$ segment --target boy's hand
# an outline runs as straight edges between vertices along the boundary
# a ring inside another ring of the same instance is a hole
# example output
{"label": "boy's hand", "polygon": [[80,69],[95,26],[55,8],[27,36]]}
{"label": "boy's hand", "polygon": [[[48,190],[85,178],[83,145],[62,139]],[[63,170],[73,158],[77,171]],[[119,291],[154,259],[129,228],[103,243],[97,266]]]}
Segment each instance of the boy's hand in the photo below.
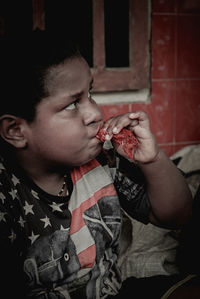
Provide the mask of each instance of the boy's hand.
{"label": "boy's hand", "polygon": [[159,152],[159,148],[157,144],[154,136],[150,129],[150,125],[148,117],[146,113],[142,111],[138,111],[136,112],[129,113],[110,118],[110,119],[105,122],[104,127],[108,134],[106,137],[107,140],[111,140],[113,145],[119,154],[125,157],[127,157],[120,145],[112,139],[113,135],[117,134],[124,128],[130,129],[138,140],[139,144],[132,150],[134,151],[133,156],[135,160],[140,163],[148,163],[152,162],[156,160]]}

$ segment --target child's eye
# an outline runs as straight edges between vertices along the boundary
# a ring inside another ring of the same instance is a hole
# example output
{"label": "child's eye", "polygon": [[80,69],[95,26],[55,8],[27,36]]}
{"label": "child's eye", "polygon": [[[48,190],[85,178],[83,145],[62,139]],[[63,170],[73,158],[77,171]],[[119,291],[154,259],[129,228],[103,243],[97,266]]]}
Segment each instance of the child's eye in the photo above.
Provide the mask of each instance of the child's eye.
{"label": "child's eye", "polygon": [[76,109],[77,104],[79,103],[79,99],[76,100],[72,103],[68,105],[65,109],[67,110],[71,110]]}

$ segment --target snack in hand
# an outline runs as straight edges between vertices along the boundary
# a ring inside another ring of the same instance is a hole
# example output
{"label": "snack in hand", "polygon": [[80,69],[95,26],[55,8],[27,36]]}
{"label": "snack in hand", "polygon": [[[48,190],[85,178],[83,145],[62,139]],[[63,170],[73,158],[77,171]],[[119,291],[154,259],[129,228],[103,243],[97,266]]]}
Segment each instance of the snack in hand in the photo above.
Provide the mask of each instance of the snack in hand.
{"label": "snack in hand", "polygon": [[[123,128],[119,133],[115,134],[113,134],[112,140],[120,144],[122,148],[127,155],[132,161],[133,159],[133,149],[138,145],[138,141],[137,139],[130,130]],[[103,128],[100,129],[96,136],[99,139],[103,142],[106,140],[107,131]]]}

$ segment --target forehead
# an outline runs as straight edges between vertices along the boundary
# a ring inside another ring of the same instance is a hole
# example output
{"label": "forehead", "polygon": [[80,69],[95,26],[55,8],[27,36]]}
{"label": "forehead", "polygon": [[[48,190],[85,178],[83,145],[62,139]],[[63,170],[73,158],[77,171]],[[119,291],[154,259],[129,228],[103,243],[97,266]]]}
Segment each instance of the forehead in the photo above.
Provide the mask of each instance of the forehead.
{"label": "forehead", "polygon": [[50,69],[45,81],[45,87],[49,94],[51,95],[56,94],[59,92],[67,92],[68,94],[72,93],[76,90],[79,89],[81,90],[87,87],[90,83],[92,79],[91,71],[87,63],[84,58],[80,57],[74,57],[69,59],[68,59],[61,64],[54,66]]}

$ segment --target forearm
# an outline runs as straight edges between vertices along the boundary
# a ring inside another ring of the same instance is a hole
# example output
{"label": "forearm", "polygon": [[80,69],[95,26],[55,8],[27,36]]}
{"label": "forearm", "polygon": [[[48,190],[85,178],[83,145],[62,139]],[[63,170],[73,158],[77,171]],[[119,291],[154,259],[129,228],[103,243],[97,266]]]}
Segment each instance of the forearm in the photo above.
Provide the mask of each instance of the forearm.
{"label": "forearm", "polygon": [[152,209],[152,213],[150,216],[150,221],[155,224],[164,226],[169,227],[175,227],[183,225],[188,220],[191,215],[192,205],[192,197],[186,181],[182,174],[174,164],[165,154],[162,150],[160,150],[156,160],[149,163],[139,164],[147,180],[147,185],[148,195],[151,203]]}
{"label": "forearm", "polygon": [[[146,113],[142,111],[138,111],[117,116],[112,118],[106,122],[105,129],[109,135],[109,140],[111,140],[114,134],[119,133],[124,127],[132,131],[138,142],[134,149],[134,158],[140,167],[147,181],[147,191],[152,208],[152,212],[150,216],[150,221],[155,224],[170,227],[176,227],[185,223],[190,218],[192,207],[192,196],[185,180],[181,173],[173,163],[158,146],[154,135],[151,131],[148,117]],[[127,158],[127,156],[123,150],[123,148],[114,142],[112,142],[117,152],[121,155]]]}

